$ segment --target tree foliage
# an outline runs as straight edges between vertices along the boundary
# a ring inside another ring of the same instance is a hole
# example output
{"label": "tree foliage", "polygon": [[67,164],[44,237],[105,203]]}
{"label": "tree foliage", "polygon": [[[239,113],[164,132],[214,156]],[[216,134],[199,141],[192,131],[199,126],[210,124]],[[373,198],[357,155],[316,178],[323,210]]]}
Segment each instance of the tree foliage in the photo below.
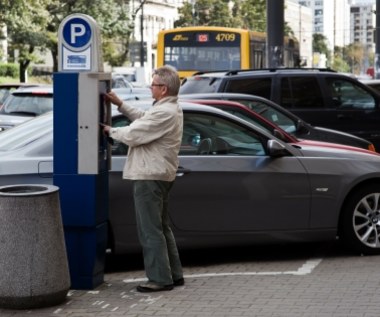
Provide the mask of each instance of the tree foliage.
{"label": "tree foliage", "polygon": [[221,26],[228,27],[245,28],[260,31],[266,31],[266,0],[236,0],[232,2],[228,0],[197,0],[193,5],[189,2],[185,2],[183,6],[179,10],[179,19],[175,22],[174,26],[179,27],[195,25],[212,26]]}
{"label": "tree foliage", "polygon": [[49,0],[31,0],[27,1],[17,0],[0,0],[0,24],[4,24],[7,26],[11,47],[11,51],[18,52],[18,57],[20,72],[20,80],[25,82],[25,72],[31,61],[37,61],[37,57],[34,53],[36,47],[44,47],[46,44],[46,39],[44,33],[51,18],[46,10],[42,9],[48,4]]}
{"label": "tree foliage", "polygon": [[[20,66],[20,75],[25,74],[25,70],[32,61],[37,61],[36,47],[50,50],[53,58],[55,72],[57,70],[58,40],[57,36],[60,23],[67,16],[74,13],[82,13],[92,16],[100,27],[103,41],[103,58],[112,65],[120,65],[125,62],[128,51],[130,35],[133,31],[134,25],[130,19],[129,4],[129,0],[0,0],[0,26],[3,24],[7,25],[9,42],[12,50],[18,50],[19,54],[18,59]],[[141,7],[138,7],[136,11],[131,14],[133,18]],[[141,0],[141,6],[147,0]],[[20,78],[22,82],[26,78]]]}
{"label": "tree foliage", "polygon": [[315,33],[313,36],[312,49],[314,53],[318,53],[323,54],[326,56],[328,66],[329,65],[331,65],[331,52],[328,47],[327,40],[327,39],[323,34]]}
{"label": "tree foliage", "polygon": [[313,35],[313,41],[312,46],[313,52],[317,52],[323,54],[324,54],[328,57],[329,57],[331,53],[329,49],[328,50],[327,38],[322,34],[316,33],[314,34]]}

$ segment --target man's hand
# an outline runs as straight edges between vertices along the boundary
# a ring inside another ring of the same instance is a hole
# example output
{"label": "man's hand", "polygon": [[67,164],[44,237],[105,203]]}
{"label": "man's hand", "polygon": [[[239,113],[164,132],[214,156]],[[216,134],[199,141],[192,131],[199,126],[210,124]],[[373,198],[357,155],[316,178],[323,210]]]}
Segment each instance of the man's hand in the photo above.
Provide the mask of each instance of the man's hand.
{"label": "man's hand", "polygon": [[112,127],[105,124],[101,123],[98,124],[103,128],[103,132],[107,135],[109,135],[109,133],[111,128]]}
{"label": "man's hand", "polygon": [[109,92],[105,94],[105,98],[118,107],[120,107],[123,103],[123,102],[115,93],[111,91],[112,92]]}

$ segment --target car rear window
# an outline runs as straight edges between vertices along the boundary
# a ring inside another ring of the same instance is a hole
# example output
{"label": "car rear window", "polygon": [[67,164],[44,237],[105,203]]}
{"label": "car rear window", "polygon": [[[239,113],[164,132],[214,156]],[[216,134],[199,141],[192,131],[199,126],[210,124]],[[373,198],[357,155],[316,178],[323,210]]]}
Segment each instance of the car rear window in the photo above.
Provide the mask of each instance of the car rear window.
{"label": "car rear window", "polygon": [[53,110],[53,98],[52,94],[48,93],[13,93],[6,101],[4,105],[1,109],[0,113],[5,114],[22,114],[39,115]]}
{"label": "car rear window", "polygon": [[203,93],[213,93],[218,92],[218,88],[220,84],[221,80],[221,78],[212,77],[208,77],[194,76],[195,77],[190,77],[185,79],[180,88],[180,94]]}

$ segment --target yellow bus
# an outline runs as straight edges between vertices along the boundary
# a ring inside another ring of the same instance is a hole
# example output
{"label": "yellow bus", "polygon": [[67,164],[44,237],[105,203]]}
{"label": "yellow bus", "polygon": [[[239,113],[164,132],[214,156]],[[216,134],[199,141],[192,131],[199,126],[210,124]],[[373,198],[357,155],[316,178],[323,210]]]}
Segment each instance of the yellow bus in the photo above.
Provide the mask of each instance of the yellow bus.
{"label": "yellow bus", "polygon": [[[205,71],[247,69],[257,69],[266,67],[266,34],[243,29],[219,27],[199,26],[185,27],[159,31],[158,35],[157,50],[157,67],[164,65],[173,65],[178,71],[181,78],[191,76],[194,72]],[[283,63],[285,67],[298,67],[300,59],[299,50],[299,45],[297,39],[285,37],[284,44]]]}

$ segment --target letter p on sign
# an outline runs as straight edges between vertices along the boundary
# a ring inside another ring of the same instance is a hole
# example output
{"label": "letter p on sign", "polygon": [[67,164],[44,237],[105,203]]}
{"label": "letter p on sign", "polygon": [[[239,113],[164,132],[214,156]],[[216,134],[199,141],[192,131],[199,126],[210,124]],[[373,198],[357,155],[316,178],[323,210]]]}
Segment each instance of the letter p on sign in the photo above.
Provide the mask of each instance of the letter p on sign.
{"label": "letter p on sign", "polygon": [[71,34],[70,42],[71,44],[75,44],[76,42],[76,38],[79,37],[83,36],[85,34],[86,30],[85,26],[82,24],[71,24],[71,30],[70,34]]}

